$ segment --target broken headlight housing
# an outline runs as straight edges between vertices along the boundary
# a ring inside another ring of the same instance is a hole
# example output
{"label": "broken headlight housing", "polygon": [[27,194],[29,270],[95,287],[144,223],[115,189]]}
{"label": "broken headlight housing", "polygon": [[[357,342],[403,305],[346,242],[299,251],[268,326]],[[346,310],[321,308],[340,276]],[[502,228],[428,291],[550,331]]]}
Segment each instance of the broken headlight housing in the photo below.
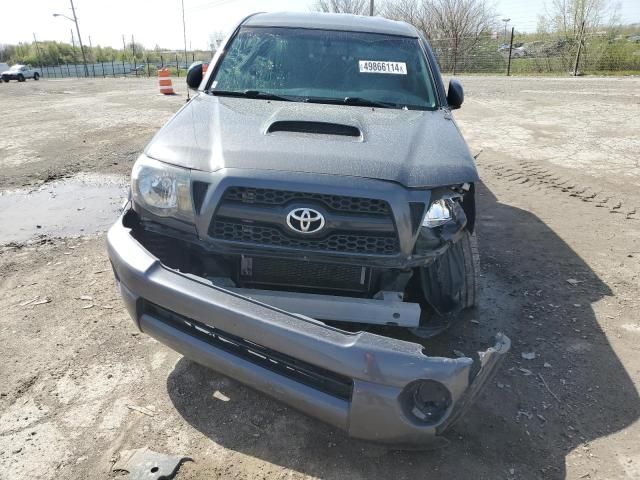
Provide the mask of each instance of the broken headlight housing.
{"label": "broken headlight housing", "polygon": [[456,192],[446,192],[444,196],[441,196],[431,202],[427,211],[422,220],[420,231],[415,246],[414,250],[416,254],[425,254],[426,252],[433,251],[443,246],[447,242],[454,242],[458,239],[467,223],[466,216],[461,204],[461,195]]}
{"label": "broken headlight housing", "polygon": [[190,188],[190,170],[170,165],[150,158],[142,154],[135,163],[132,170],[131,187],[134,202],[153,214],[162,217],[171,217],[190,222],[194,220],[193,206]]}
{"label": "broken headlight housing", "polygon": [[439,227],[449,222],[453,219],[453,200],[449,198],[436,200],[430,204],[431,205],[423,219],[422,223],[422,227],[433,228]]}

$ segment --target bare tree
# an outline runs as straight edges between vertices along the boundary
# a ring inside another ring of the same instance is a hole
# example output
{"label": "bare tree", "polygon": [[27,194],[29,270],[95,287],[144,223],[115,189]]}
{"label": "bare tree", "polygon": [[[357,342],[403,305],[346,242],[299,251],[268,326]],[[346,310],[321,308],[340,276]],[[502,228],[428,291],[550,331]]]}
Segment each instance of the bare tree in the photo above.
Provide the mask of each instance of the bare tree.
{"label": "bare tree", "polygon": [[580,63],[592,64],[599,61],[607,49],[607,44],[603,42],[590,43],[585,40],[591,35],[600,33],[605,27],[610,40],[616,36],[619,22],[618,13],[618,4],[611,0],[553,0],[545,15],[538,16],[538,33],[547,35],[548,40],[553,40],[547,50],[546,55],[560,58],[564,68],[573,69],[574,74],[577,74]]}
{"label": "bare tree", "polygon": [[484,0],[432,0],[428,2],[428,14],[431,18],[432,25],[435,31],[452,42],[453,52],[453,74],[456,74],[456,67],[459,54],[469,50],[477,45],[481,35],[491,32],[495,24],[495,15]]}
{"label": "bare tree", "polygon": [[553,0],[551,7],[543,16],[539,17],[539,30],[548,31],[550,30],[561,35],[567,40],[576,40],[580,37],[583,24],[586,31],[594,31],[606,25],[610,26],[616,24],[618,21],[617,11],[618,5],[610,0]]}
{"label": "bare tree", "polygon": [[451,69],[455,75],[459,57],[474,48],[479,42],[482,36],[487,35],[495,29],[496,15],[492,8],[487,0],[389,0],[383,10],[383,15],[393,19],[406,21],[420,30],[435,46],[446,45],[446,48],[438,49],[441,66],[445,69]]}
{"label": "bare tree", "polygon": [[431,29],[429,23],[429,17],[423,0],[392,0],[383,4],[381,11],[382,16],[390,19],[403,21],[411,24],[420,30],[426,35]]}
{"label": "bare tree", "polygon": [[314,6],[315,10],[323,12],[342,13],[362,15],[369,15],[370,1],[368,0],[317,0]]}

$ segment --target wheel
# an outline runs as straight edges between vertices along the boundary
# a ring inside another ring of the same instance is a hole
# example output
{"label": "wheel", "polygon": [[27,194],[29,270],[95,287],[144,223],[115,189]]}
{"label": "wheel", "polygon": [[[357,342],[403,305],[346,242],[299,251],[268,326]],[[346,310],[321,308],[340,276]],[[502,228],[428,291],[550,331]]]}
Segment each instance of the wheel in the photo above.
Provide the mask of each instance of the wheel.
{"label": "wheel", "polygon": [[8,83],[10,81],[8,77],[2,77],[3,82]]}
{"label": "wheel", "polygon": [[422,290],[425,299],[438,314],[443,315],[455,313],[465,309],[472,308],[477,305],[479,294],[479,276],[480,272],[477,239],[475,235],[465,230],[462,236],[455,244],[451,245],[447,251],[430,265],[420,269]]}
{"label": "wheel", "polygon": [[467,231],[467,235],[460,241],[465,243],[463,250],[465,256],[466,294],[466,300],[463,308],[472,308],[477,306],[479,300],[480,280],[480,258],[477,237],[475,233],[469,235]]}
{"label": "wheel", "polygon": [[39,73],[35,72],[33,78],[36,81],[38,81],[40,76]]}
{"label": "wheel", "polygon": [[25,81],[25,77],[21,74],[18,75],[18,80],[19,82],[23,82]]}

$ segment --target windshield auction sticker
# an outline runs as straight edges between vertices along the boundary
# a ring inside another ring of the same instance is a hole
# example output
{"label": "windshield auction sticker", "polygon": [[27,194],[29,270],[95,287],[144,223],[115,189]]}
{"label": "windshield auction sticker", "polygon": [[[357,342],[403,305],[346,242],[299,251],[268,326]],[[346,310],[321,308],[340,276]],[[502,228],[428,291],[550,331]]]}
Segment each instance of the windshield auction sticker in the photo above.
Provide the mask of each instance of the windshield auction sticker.
{"label": "windshield auction sticker", "polygon": [[365,60],[359,60],[359,69],[360,73],[371,73],[388,74],[407,75],[406,63],[402,62],[369,61]]}

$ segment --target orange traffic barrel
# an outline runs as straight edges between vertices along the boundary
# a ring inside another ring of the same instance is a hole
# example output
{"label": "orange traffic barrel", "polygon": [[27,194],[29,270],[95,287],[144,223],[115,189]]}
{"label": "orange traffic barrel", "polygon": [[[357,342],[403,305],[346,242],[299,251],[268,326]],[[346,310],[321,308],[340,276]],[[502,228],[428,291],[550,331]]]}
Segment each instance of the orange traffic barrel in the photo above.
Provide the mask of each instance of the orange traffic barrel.
{"label": "orange traffic barrel", "polygon": [[159,89],[161,94],[170,95],[174,95],[175,92],[172,86],[172,82],[170,78],[170,73],[167,68],[163,68],[158,71],[158,77]]}

